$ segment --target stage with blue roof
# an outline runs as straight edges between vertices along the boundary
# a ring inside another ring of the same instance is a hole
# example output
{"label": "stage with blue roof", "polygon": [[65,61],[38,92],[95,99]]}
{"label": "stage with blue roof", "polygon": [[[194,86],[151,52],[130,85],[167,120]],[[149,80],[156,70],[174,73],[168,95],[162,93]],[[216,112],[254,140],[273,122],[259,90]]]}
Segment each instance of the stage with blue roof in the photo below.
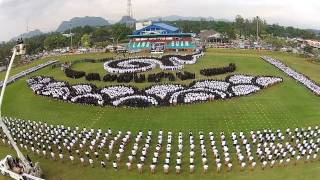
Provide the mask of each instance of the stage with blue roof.
{"label": "stage with blue roof", "polygon": [[146,52],[156,52],[185,51],[192,52],[196,47],[193,41],[192,33],[184,33],[179,30],[179,28],[163,23],[153,23],[151,22],[147,23],[136,23],[136,31],[134,31],[132,35],[129,35],[129,42],[128,47],[129,51],[133,52],[137,52],[141,51]]}

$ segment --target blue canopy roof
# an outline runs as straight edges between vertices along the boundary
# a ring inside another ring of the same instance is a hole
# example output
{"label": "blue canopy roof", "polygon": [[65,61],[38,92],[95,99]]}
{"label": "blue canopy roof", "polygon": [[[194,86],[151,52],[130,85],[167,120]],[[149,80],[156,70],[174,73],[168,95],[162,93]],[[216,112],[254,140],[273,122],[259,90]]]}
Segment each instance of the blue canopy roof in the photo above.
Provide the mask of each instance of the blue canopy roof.
{"label": "blue canopy roof", "polygon": [[171,31],[175,32],[179,30],[178,28],[164,23],[154,23],[155,26],[158,26]]}
{"label": "blue canopy roof", "polygon": [[139,30],[134,31],[133,34],[134,35],[154,34],[168,34],[179,33],[179,29],[170,25],[163,23],[154,23],[150,25]]}
{"label": "blue canopy roof", "polygon": [[140,34],[136,35],[128,35],[129,38],[142,37],[170,37],[174,36],[181,37],[192,37],[192,34],[190,33],[171,33],[167,34],[146,34],[138,35]]}

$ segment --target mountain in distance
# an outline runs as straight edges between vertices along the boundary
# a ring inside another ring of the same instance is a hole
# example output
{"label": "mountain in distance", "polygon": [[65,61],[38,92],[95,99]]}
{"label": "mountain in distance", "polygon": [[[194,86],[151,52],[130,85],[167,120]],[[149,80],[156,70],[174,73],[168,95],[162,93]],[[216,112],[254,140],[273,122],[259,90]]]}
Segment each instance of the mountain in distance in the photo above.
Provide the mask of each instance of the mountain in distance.
{"label": "mountain in distance", "polygon": [[320,30],[312,29],[308,29],[308,31],[314,32],[317,36],[320,36]]}
{"label": "mountain in distance", "polygon": [[134,24],[137,20],[129,16],[123,16],[118,23],[121,24],[130,25],[134,25]]}
{"label": "mountain in distance", "polygon": [[15,41],[19,38],[24,38],[22,39],[30,38],[41,35],[44,33],[37,29],[36,30],[30,31],[26,33],[21,34],[16,37],[12,38],[11,41]]}
{"label": "mountain in distance", "polygon": [[71,25],[71,28],[87,26],[92,26],[96,27],[101,26],[106,26],[111,24],[108,21],[101,17],[91,17],[87,16],[85,17],[75,17],[68,21],[63,21],[59,26],[56,31],[57,32],[64,32],[69,29]]}
{"label": "mountain in distance", "polygon": [[[144,19],[142,20],[149,21],[175,21],[184,20],[199,21],[203,20],[208,21],[215,20],[217,20],[212,17],[205,17],[197,16],[199,17],[188,16],[188,17],[176,15],[169,15],[171,16],[157,17],[152,17]],[[229,21],[227,20],[222,20],[225,21]]]}

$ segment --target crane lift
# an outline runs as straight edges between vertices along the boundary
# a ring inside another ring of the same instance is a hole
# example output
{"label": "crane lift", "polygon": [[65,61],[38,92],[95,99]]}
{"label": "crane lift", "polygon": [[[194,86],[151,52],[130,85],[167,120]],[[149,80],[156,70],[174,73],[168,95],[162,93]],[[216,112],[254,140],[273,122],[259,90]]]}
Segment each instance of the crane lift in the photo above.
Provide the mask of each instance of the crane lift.
{"label": "crane lift", "polygon": [[8,176],[16,180],[44,180],[40,177],[42,177],[43,173],[39,165],[39,163],[35,163],[35,165],[30,161],[25,158],[25,157],[19,149],[12,137],[6,125],[3,120],[2,115],[2,111],[1,113],[3,99],[9,76],[11,68],[12,68],[13,62],[16,56],[23,55],[26,53],[26,48],[24,44],[22,39],[18,39],[17,43],[13,49],[13,53],[3,82],[3,86],[1,90],[0,99],[0,126],[2,130],[6,136],[11,145],[15,150],[17,154],[16,158],[8,154],[4,159],[0,160],[0,171],[2,175]]}

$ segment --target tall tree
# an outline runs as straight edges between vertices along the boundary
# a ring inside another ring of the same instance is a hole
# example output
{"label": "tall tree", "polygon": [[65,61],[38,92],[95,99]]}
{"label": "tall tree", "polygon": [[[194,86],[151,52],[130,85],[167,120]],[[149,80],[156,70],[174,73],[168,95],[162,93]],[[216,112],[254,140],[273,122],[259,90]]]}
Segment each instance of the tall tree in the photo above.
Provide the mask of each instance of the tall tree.
{"label": "tall tree", "polygon": [[7,63],[8,59],[6,58],[10,58],[10,57],[12,53],[12,51],[11,51],[13,48],[15,44],[14,42],[10,42],[6,43],[1,43],[0,46],[0,61],[2,65],[7,65],[8,61]]}
{"label": "tall tree", "polygon": [[49,35],[49,36],[45,38],[44,43],[44,48],[48,50],[52,50],[58,48],[60,48],[68,46],[68,38],[67,38],[64,36],[60,34],[52,34],[54,35]]}
{"label": "tall tree", "polygon": [[128,35],[132,33],[132,29],[126,26],[127,25],[120,24],[116,24],[112,26],[112,30],[111,31],[112,37],[115,43],[118,44],[119,41],[127,38],[127,34]]}
{"label": "tall tree", "polygon": [[240,35],[241,38],[245,29],[245,20],[241,15],[237,15],[235,19],[235,28],[236,32]]}
{"label": "tall tree", "polygon": [[89,48],[91,45],[91,39],[89,35],[88,34],[84,34],[81,38],[81,43],[82,47]]}

